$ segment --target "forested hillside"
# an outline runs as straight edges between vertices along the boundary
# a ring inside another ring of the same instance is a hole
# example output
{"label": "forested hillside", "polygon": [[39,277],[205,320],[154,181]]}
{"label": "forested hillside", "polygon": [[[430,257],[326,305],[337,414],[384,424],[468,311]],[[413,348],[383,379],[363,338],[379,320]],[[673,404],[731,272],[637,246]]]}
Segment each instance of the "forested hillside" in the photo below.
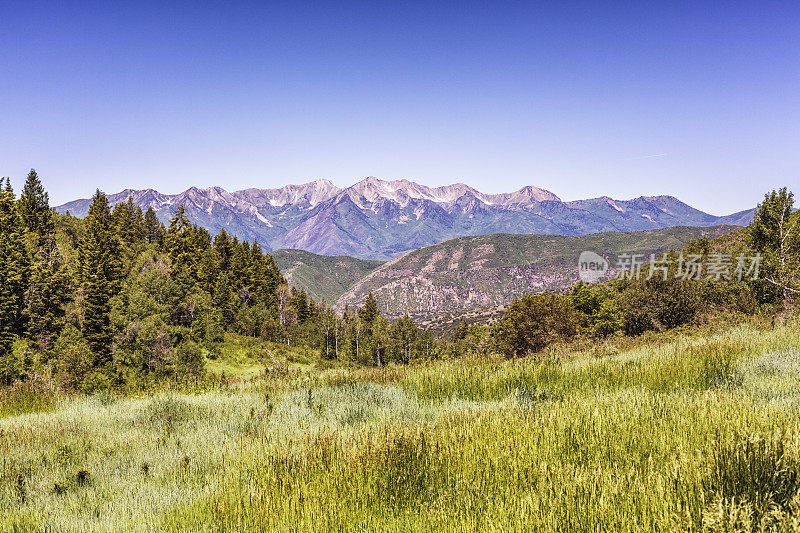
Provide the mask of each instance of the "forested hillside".
{"label": "forested hillside", "polygon": [[316,300],[324,300],[334,305],[340,296],[368,274],[383,264],[383,261],[371,260],[365,260],[347,256],[333,256],[319,255],[304,250],[290,249],[283,249],[272,252],[273,258],[290,285],[300,289],[305,289],[308,294]]}
{"label": "forested hillside", "polygon": [[413,251],[385,263],[360,279],[336,301],[337,308],[358,304],[371,292],[384,304],[384,312],[391,316],[410,315],[423,321],[444,314],[458,315],[484,308],[505,305],[526,294],[550,291],[565,291],[578,281],[577,260],[583,250],[592,250],[605,257],[612,267],[606,279],[616,275],[614,268],[617,254],[634,253],[647,257],[667,251],[681,249],[695,239],[704,238],[712,239],[741,227],[724,225],[708,227],[680,227],[630,232],[608,232],[577,236],[496,234],[457,238]]}
{"label": "forested hillside", "polygon": [[[242,243],[222,232],[215,236],[188,221],[182,208],[178,208],[166,228],[149,209],[145,214],[131,202],[118,204],[111,211],[104,193],[96,192],[85,220],[53,213],[35,171],[31,171],[18,201],[6,180],[1,204],[3,265],[2,324],[0,351],[0,381],[7,383],[34,371],[48,369],[64,384],[86,390],[158,377],[199,375],[203,370],[203,347],[220,340],[227,329],[253,334],[279,327],[280,301],[284,280],[270,256],[264,254],[257,244]],[[296,297],[286,292],[283,304]]]}

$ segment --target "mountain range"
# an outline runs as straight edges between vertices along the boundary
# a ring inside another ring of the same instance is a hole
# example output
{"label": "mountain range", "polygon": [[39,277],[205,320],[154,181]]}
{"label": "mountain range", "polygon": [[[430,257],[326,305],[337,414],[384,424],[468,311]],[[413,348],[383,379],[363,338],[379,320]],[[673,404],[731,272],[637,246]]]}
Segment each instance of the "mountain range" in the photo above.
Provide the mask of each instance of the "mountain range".
{"label": "mountain range", "polygon": [[[299,249],[325,255],[345,255],[363,259],[384,260],[396,257],[406,252],[458,237],[499,233],[557,235],[581,235],[611,231],[636,231],[681,226],[747,225],[752,217],[753,209],[721,217],[700,211],[670,196],[640,197],[625,201],[605,197],[565,202],[551,192],[528,185],[513,193],[485,194],[462,183],[439,187],[428,187],[406,180],[390,181],[369,177],[344,190],[323,179],[300,185],[290,185],[277,189],[251,189],[229,192],[220,187],[201,189],[193,187],[177,195],[167,195],[152,189],[138,190],[127,189],[108,196],[110,205],[126,201],[129,197],[144,210],[151,206],[162,221],[168,221],[177,207],[183,205],[190,220],[215,233],[223,229],[241,239],[256,240],[268,251],[284,248]],[[80,217],[87,215],[91,199],[80,199],[58,206],[57,211]]]}

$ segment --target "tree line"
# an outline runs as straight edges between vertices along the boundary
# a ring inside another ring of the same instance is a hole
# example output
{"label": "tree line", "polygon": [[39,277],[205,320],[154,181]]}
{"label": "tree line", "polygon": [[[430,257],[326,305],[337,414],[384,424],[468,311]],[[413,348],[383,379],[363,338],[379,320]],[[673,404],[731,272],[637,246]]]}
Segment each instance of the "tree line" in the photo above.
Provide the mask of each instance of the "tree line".
{"label": "tree line", "polygon": [[460,325],[452,336],[438,339],[407,316],[392,321],[383,316],[372,292],[360,308],[346,308],[339,315],[324,301],[315,301],[304,291],[289,287],[273,260],[258,244],[241,241],[221,230],[216,236],[190,221],[181,205],[164,225],[150,206],[145,212],[131,198],[112,207],[99,189],[93,196],[87,217],[80,219],[53,211],[37,173],[31,169],[18,199],[8,179],[0,180],[0,382],[5,385],[35,373],[51,375],[64,386],[85,391],[124,385],[135,386],[165,379],[189,379],[203,375],[205,358],[216,356],[228,334],[257,337],[269,342],[316,347],[321,360],[380,366],[392,363],[493,352],[512,357],[538,352],[551,343],[580,337],[601,338],[613,335],[636,335],[710,320],[714,312],[750,314],[783,308],[799,293],[800,240],[792,194],[785,189],[768,194],[756,210],[752,224],[736,240],[717,242],[700,239],[681,252],[709,255],[719,246],[727,246],[725,253],[759,253],[764,257],[759,280],[697,280],[661,279],[617,280],[591,285],[577,284],[568,294],[531,294],[515,300],[494,325]]}
{"label": "tree line", "polygon": [[87,391],[166,378],[183,379],[202,374],[205,359],[218,351],[227,333],[258,337],[267,341],[319,347],[322,359],[381,365],[391,361],[404,362],[433,352],[434,340],[406,317],[390,323],[381,313],[371,293],[361,309],[346,309],[340,317],[324,301],[316,302],[303,291],[289,287],[273,260],[258,244],[240,241],[223,230],[213,237],[207,230],[189,221],[183,206],[178,206],[167,224],[162,223],[151,206],[144,212],[131,198],[112,207],[99,189],[92,198],[87,217],[82,219],[54,212],[36,171],[31,170],[18,199],[8,178],[0,182],[0,381],[5,385],[35,372],[48,372],[66,386]]}

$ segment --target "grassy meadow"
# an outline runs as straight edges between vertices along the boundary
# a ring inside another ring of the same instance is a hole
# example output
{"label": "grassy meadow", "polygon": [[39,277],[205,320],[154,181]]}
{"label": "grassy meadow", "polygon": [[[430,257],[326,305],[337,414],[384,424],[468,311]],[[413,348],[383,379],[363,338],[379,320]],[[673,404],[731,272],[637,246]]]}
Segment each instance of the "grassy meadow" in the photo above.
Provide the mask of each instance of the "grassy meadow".
{"label": "grassy meadow", "polygon": [[69,397],[20,406],[7,396],[0,420],[0,531],[216,531],[275,530],[412,531],[448,530],[511,531],[781,531],[800,528],[800,325],[790,322],[766,329],[742,325],[717,334],[685,336],[623,349],[594,349],[515,360],[448,361],[382,369],[337,368],[321,369],[302,364],[276,375],[252,370],[255,363],[241,349],[234,358],[224,354],[210,366],[235,376],[240,364],[239,379],[197,392],[163,391],[141,396],[118,397],[108,393]]}

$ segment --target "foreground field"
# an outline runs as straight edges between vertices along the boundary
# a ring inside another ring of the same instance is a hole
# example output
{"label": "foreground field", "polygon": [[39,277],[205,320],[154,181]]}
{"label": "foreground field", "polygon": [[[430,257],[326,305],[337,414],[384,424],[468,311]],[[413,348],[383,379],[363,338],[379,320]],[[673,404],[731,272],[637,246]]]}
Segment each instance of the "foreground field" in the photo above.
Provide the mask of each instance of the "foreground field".
{"label": "foreground field", "polygon": [[107,394],[61,401],[52,411],[0,418],[0,531],[95,531],[390,530],[536,530],[800,530],[800,326],[791,323],[765,332],[743,327],[713,337],[686,338],[599,358],[586,355],[510,362],[460,361],[382,370],[326,370],[278,380],[253,379],[228,388],[195,394],[161,393],[148,397],[119,399]]}

